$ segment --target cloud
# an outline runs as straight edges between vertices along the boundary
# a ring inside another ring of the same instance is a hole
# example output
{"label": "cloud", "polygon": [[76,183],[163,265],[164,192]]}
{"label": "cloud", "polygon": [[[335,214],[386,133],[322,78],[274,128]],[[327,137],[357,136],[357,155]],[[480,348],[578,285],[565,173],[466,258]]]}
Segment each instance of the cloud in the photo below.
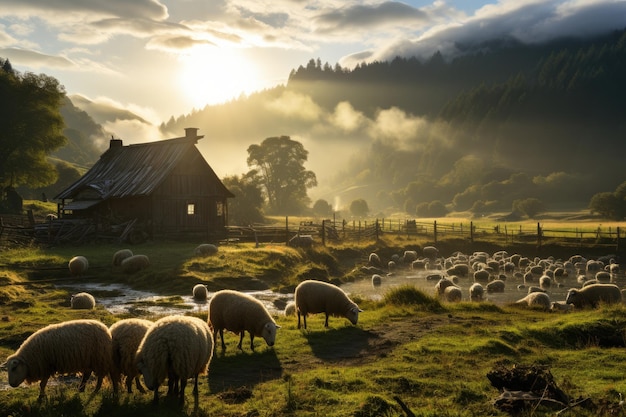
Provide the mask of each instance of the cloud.
{"label": "cloud", "polygon": [[347,102],[341,102],[336,105],[333,115],[332,113],[329,118],[332,125],[347,133],[355,132],[361,128],[366,124],[367,120],[366,116],[362,113],[355,110],[351,103]]}
{"label": "cloud", "polygon": [[562,0],[530,0],[526,1],[502,0],[499,3],[485,6],[478,10],[475,15],[462,20],[436,26],[412,39],[400,40],[391,45],[376,51],[369,56],[369,60],[389,60],[396,56],[408,56],[429,57],[438,50],[448,57],[463,52],[464,48],[478,45],[483,42],[495,39],[511,39],[525,43],[539,43],[562,37],[580,37],[601,34],[626,27],[626,2],[617,0],[601,0],[597,1],[581,0],[566,1]]}
{"label": "cloud", "polygon": [[318,26],[320,32],[350,31],[359,28],[369,28],[377,26],[396,26],[400,24],[424,24],[428,22],[429,18],[428,14],[421,10],[403,3],[390,1],[372,5],[365,5],[357,4],[328,11],[323,12],[315,18],[315,22]]}
{"label": "cloud", "polygon": [[109,0],[105,1],[97,0],[58,0],[54,1],[46,0],[3,0],[3,6],[0,12],[0,16],[19,16],[26,17],[52,15],[56,18],[64,16],[75,16],[79,15],[92,18],[96,16],[113,16],[129,18],[140,18],[162,20],[168,17],[167,7],[156,0]]}
{"label": "cloud", "polygon": [[266,108],[278,114],[303,120],[310,121],[319,120],[322,115],[323,111],[319,105],[313,101],[310,96],[288,91],[286,91],[278,98],[266,104]]}
{"label": "cloud", "polygon": [[26,66],[36,68],[40,68],[44,67],[62,69],[77,69],[77,64],[69,59],[61,56],[57,56],[49,55],[30,50],[15,48],[0,48],[0,55],[9,59],[14,65],[18,64],[22,66]]}

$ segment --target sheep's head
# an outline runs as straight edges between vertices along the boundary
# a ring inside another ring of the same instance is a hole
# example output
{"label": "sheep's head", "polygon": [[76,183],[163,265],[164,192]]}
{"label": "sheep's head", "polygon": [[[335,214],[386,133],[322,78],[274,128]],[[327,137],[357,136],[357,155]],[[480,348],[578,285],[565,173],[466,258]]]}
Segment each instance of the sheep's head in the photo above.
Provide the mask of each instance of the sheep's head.
{"label": "sheep's head", "polygon": [[363,311],[355,305],[354,306],[350,308],[347,312],[345,317],[354,325],[356,325],[358,321],[358,317],[359,313]]}
{"label": "sheep's head", "polygon": [[577,289],[570,289],[567,294],[565,302],[567,304],[573,304],[575,301],[579,293]]}
{"label": "sheep's head", "polygon": [[149,366],[148,367],[143,359],[139,358],[136,362],[137,370],[138,368],[139,373],[143,375],[144,382],[146,386],[149,390],[153,390],[157,389],[160,384],[157,380],[156,376]]}
{"label": "sheep's head", "polygon": [[277,323],[271,322],[267,322],[263,327],[262,333],[261,335],[269,346],[273,346],[275,342],[276,334],[277,329],[281,327],[276,324]]}
{"label": "sheep's head", "polygon": [[28,368],[26,363],[22,360],[18,358],[9,358],[3,366],[4,367],[6,366],[8,373],[8,380],[11,387],[17,387],[27,378],[28,374]]}

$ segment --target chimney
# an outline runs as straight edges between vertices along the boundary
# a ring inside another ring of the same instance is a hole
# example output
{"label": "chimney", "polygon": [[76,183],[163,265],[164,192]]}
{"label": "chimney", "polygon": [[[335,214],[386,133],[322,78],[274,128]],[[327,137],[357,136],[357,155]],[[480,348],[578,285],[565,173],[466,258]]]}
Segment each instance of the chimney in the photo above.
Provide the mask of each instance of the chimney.
{"label": "chimney", "polygon": [[197,136],[198,128],[185,128],[185,137],[190,138],[197,138]]}
{"label": "chimney", "polygon": [[124,146],[123,145],[123,141],[120,139],[115,139],[112,137],[110,141],[110,148],[115,148]]}

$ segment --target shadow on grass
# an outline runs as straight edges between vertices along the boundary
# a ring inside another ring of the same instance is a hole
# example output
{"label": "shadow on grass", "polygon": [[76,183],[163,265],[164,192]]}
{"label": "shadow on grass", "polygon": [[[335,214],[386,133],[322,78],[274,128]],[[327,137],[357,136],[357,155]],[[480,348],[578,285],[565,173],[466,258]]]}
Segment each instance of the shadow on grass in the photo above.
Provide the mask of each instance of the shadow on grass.
{"label": "shadow on grass", "polygon": [[378,335],[355,326],[344,326],[346,327],[326,329],[322,331],[318,331],[304,330],[304,336],[312,350],[314,356],[323,360],[331,362],[359,358],[368,347],[370,340],[380,337]]}
{"label": "shadow on grass", "polygon": [[[274,349],[264,346],[262,347],[257,347],[255,352],[250,352],[248,349],[243,352],[237,350],[236,353],[225,354],[218,348],[215,353],[209,367],[208,382],[210,393],[218,393],[227,390],[237,389],[244,386],[250,388],[255,385],[269,380],[281,378],[283,369]],[[231,346],[231,353],[233,349]]]}

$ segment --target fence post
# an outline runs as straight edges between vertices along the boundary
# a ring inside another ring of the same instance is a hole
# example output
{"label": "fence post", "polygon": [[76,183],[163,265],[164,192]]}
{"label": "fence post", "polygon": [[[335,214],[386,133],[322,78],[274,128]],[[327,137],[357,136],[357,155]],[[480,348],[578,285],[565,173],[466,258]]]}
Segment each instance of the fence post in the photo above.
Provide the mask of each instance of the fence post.
{"label": "fence post", "polygon": [[473,221],[471,221],[470,224],[470,242],[473,243],[474,241],[474,228]]}
{"label": "fence post", "polygon": [[537,224],[537,246],[540,250],[541,247],[542,241],[542,232],[541,227],[539,221]]}
{"label": "fence post", "polygon": [[288,246],[289,240],[289,233],[288,220],[288,216],[286,216],[285,221],[285,229],[286,243]]}
{"label": "fence post", "polygon": [[437,222],[435,219],[433,227],[434,235],[434,243],[437,243]]}
{"label": "fence post", "polygon": [[322,220],[322,231],[321,229],[322,244],[325,248],[326,245],[326,241],[325,236],[326,223],[325,225],[326,219]]}
{"label": "fence post", "polygon": [[616,252],[620,253],[619,252],[620,242],[620,228],[618,225],[616,228]]}
{"label": "fence post", "polygon": [[[377,242],[379,242],[379,223],[378,219],[376,219],[375,228],[376,243]],[[383,218],[383,222],[384,224],[384,220]]]}

